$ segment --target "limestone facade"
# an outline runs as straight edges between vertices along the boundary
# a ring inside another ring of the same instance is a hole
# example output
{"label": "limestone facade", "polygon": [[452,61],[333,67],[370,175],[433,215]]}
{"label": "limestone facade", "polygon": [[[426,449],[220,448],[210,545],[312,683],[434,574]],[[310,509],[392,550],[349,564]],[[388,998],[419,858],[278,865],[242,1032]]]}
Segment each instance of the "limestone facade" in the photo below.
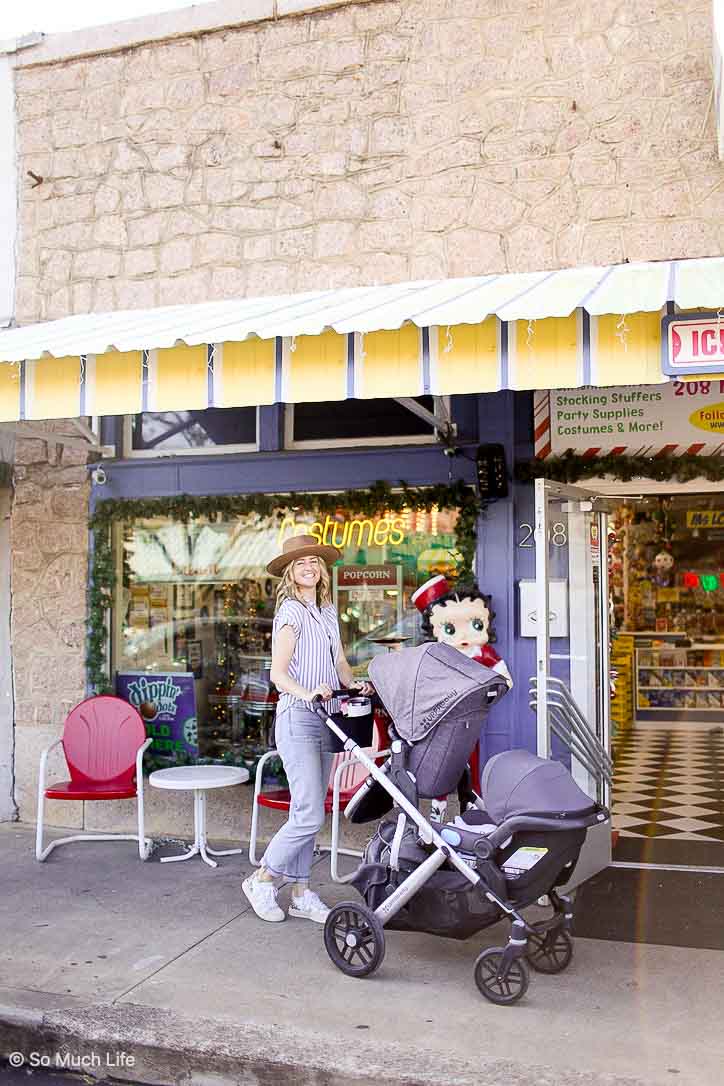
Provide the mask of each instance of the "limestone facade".
{"label": "limestone facade", "polygon": [[[52,433],[67,431],[67,423],[48,424],[49,441],[22,437],[23,424],[19,424],[15,451],[14,500],[11,521],[11,628],[15,709],[15,798],[21,818],[32,819],[35,811],[38,764],[41,750],[59,736],[65,715],[85,695],[85,652],[89,485],[85,451],[56,445]],[[81,826],[83,804],[53,803],[49,809],[51,825]],[[61,755],[58,751],[50,766],[56,780],[67,778]]]}
{"label": "limestone facade", "polygon": [[[724,244],[724,174],[717,157],[712,101],[710,0],[434,0],[378,0],[304,13],[312,2],[246,5],[257,23],[43,64],[34,63],[32,48],[20,56],[16,77],[21,189],[17,318],[22,322],[84,312],[418,278],[551,268],[569,265],[719,254]],[[265,20],[265,10],[303,13]],[[28,169],[45,179],[33,189]]]}
{"label": "limestone facade", "polygon": [[[16,317],[20,324],[74,314],[338,286],[613,262],[720,254],[724,249],[724,170],[717,157],[711,69],[710,0],[373,0],[363,3],[306,2],[249,0],[242,8],[292,14],[231,27],[38,64],[31,48],[18,57],[16,89],[20,191]],[[15,792],[21,818],[33,819],[39,750],[57,737],[66,710],[84,695],[88,480],[83,455],[33,437],[18,440],[11,525],[12,627],[15,697]],[[51,804],[49,824],[92,828],[132,826],[133,806]],[[148,792],[149,830],[188,833],[191,807],[182,798]],[[238,799],[229,795],[209,810],[211,832],[241,833]],[[33,188],[27,170],[44,179]]]}

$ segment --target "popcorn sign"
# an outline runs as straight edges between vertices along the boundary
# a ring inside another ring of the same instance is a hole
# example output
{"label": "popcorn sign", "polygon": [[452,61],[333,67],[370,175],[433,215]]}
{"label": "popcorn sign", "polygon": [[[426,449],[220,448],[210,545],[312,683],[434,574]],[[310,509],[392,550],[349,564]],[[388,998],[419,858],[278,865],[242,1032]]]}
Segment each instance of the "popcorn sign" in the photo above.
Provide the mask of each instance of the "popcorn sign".
{"label": "popcorn sign", "polygon": [[116,677],[116,693],[138,710],[144,721],[147,733],[153,740],[151,751],[155,754],[171,758],[180,752],[194,757],[198,756],[198,735],[194,678],[193,673],[169,673],[119,672]]}

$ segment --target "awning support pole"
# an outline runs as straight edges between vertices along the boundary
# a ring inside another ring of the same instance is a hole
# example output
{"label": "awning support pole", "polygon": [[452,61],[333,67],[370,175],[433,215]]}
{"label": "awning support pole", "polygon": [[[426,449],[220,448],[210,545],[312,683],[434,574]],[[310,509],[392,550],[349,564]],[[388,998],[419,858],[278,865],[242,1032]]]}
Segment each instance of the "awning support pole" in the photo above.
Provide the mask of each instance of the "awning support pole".
{"label": "awning support pole", "polygon": [[412,398],[402,397],[395,397],[394,400],[435,429],[445,436],[455,436],[455,427],[450,418],[445,400],[441,398],[437,400],[440,410],[440,414],[433,413]]}

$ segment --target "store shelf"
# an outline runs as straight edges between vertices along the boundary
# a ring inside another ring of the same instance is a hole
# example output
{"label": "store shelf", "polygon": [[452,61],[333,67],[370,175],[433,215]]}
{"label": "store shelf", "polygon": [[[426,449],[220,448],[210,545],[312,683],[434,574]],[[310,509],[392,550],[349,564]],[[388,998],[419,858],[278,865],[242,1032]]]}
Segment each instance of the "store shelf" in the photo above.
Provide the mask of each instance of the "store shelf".
{"label": "store shelf", "polygon": [[706,707],[680,706],[664,706],[638,705],[637,707],[640,711],[645,712],[690,713],[717,713],[722,714],[722,707]]}
{"label": "store shelf", "polygon": [[[724,671],[724,664],[712,664],[708,667],[698,664],[636,664],[637,671]],[[648,653],[651,650],[645,647],[644,652]],[[689,648],[686,652],[690,652]]]}
{"label": "store shelf", "polygon": [[[698,643],[696,647],[692,645],[675,647],[670,645],[657,648],[637,645],[635,653],[635,702],[637,719],[680,720],[687,717],[724,720],[724,654],[712,643]],[[688,664],[688,659],[713,659],[711,664]],[[683,681],[700,677],[710,681],[695,683]],[[640,681],[649,678],[659,680],[654,683]]]}
{"label": "store shelf", "polygon": [[710,692],[711,693],[724,692],[724,686],[706,686],[702,685],[688,686],[677,684],[673,685],[667,685],[655,686],[656,685],[645,686],[639,685],[639,690],[647,690],[658,691],[663,690],[686,691]]}

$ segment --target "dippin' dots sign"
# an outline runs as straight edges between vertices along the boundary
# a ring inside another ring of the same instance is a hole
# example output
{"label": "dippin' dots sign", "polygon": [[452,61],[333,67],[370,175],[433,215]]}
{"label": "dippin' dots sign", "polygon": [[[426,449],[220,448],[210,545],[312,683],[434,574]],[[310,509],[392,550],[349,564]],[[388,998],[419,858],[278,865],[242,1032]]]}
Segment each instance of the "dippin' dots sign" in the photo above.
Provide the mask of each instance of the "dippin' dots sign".
{"label": "dippin' dots sign", "polygon": [[142,676],[128,684],[127,697],[132,706],[141,711],[146,720],[152,721],[161,715],[175,716],[177,709],[178,700],[182,693],[182,689],[169,674],[158,678]]}

